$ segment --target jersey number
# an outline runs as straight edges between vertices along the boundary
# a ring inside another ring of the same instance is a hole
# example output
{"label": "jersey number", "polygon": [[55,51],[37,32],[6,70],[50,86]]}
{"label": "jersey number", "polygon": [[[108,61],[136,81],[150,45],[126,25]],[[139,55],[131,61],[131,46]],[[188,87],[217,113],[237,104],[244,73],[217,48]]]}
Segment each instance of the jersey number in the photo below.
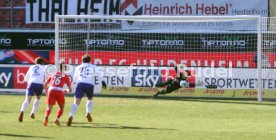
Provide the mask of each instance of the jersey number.
{"label": "jersey number", "polygon": [[55,76],[54,79],[54,85],[59,85],[61,82],[61,77],[59,76]]}
{"label": "jersey number", "polygon": [[38,70],[39,70],[39,66],[35,66],[34,69],[34,73],[37,73],[35,74],[39,73]]}
{"label": "jersey number", "polygon": [[86,77],[90,74],[90,70],[86,67],[81,67],[80,72],[80,76],[84,78],[88,78]]}

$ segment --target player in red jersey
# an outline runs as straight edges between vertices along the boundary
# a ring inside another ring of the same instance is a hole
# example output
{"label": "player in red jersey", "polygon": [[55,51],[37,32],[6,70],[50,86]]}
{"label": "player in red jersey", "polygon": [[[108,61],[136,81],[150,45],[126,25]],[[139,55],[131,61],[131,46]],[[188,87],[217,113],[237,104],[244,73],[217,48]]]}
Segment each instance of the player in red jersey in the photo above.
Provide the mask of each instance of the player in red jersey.
{"label": "player in red jersey", "polygon": [[[55,124],[59,126],[60,125],[59,120],[60,117],[62,116],[64,108],[65,100],[64,94],[65,94],[68,92],[72,91],[71,84],[70,80],[68,75],[64,74],[63,73],[65,69],[65,66],[61,64],[60,67],[60,72],[57,72],[48,78],[44,83],[44,87],[46,91],[47,95],[47,107],[45,113],[44,126],[47,126],[48,122],[48,118],[50,114],[52,109],[56,102],[58,103],[59,107],[59,109],[58,109],[55,121]],[[65,83],[68,87],[68,89],[64,89],[64,87]]]}

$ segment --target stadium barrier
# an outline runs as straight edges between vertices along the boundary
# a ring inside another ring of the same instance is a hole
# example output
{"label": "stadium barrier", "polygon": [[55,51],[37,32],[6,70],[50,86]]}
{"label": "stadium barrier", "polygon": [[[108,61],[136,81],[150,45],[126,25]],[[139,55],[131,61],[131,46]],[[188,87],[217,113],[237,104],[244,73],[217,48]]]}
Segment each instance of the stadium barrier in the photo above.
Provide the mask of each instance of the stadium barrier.
{"label": "stadium barrier", "polygon": [[[97,81],[96,92],[97,94],[108,95],[135,95],[150,96],[163,88],[154,87],[154,82],[158,82],[166,80],[164,73],[164,69],[162,67],[158,67],[153,70],[154,75],[149,71],[145,71],[145,67],[136,67],[130,69],[131,74],[126,77],[120,77],[119,75],[115,75],[107,77],[106,72],[104,77],[109,86],[106,90],[101,90],[101,87],[98,85],[99,81],[96,77],[94,80]],[[247,74],[249,78],[243,79],[233,78],[236,82],[231,85],[223,84],[221,79],[215,79],[220,81],[218,84],[219,89],[209,89],[203,87],[205,86],[194,88],[182,88],[167,96],[184,97],[211,97],[234,98],[257,98],[257,92],[254,88],[256,81],[253,76],[254,76],[254,68],[246,71],[243,70],[241,74]],[[25,76],[30,65],[2,65],[0,68],[0,94],[12,94],[16,93],[23,94],[27,85],[24,81]],[[274,91],[275,85],[274,85],[276,80],[272,78],[264,79],[263,81],[267,87],[263,92],[263,97],[270,99],[276,99],[276,95]],[[205,77],[200,77],[202,78],[195,77],[197,82],[203,79],[205,81],[209,78]],[[236,73],[241,72],[239,69],[233,69],[232,72]],[[70,71],[69,75],[72,79],[74,71]],[[198,68],[195,68],[196,74],[200,74]],[[236,87],[231,89],[229,86],[233,86],[236,85]],[[119,69],[119,67],[112,69],[115,71]],[[171,67],[167,69],[171,72]],[[123,68],[128,68],[126,67],[120,67]],[[228,80],[229,83],[229,77]]]}

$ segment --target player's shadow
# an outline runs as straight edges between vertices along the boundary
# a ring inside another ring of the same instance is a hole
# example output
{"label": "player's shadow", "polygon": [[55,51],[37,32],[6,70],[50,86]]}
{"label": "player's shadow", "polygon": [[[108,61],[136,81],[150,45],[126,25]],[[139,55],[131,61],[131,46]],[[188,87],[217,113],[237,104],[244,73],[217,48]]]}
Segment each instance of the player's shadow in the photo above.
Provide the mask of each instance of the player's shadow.
{"label": "player's shadow", "polygon": [[276,106],[276,104],[271,101],[257,102],[256,100],[258,99],[251,99],[233,98],[212,98],[204,97],[206,98],[194,97],[171,97],[161,96],[155,99],[158,100],[167,100],[184,101],[197,102],[214,103],[231,104],[236,104],[253,105],[257,105],[272,106]]}
{"label": "player's shadow", "polygon": [[169,96],[159,96],[155,98],[154,98],[151,96],[145,96],[139,95],[139,96],[121,95],[113,95],[113,96],[108,95],[106,96],[102,96],[100,97],[123,98],[127,98],[144,99],[162,100],[167,100],[184,101],[198,102],[215,103],[232,104],[238,104],[255,105],[273,106],[276,106],[276,104],[272,101],[256,102],[257,99],[236,98],[224,98],[218,97],[220,98],[212,97],[193,97]]}
{"label": "player's shadow", "polygon": [[0,111],[0,113],[12,113],[12,111]]}
{"label": "player's shadow", "polygon": [[99,129],[97,128],[108,129],[130,129],[137,130],[141,129],[148,130],[165,130],[170,131],[177,130],[175,129],[171,129],[159,128],[145,127],[129,126],[122,125],[109,123],[93,123],[90,125],[86,125],[89,123],[75,122],[77,123],[73,123],[71,127],[84,128],[95,128]]}
{"label": "player's shadow", "polygon": [[53,139],[53,137],[38,136],[27,135],[15,134],[0,133],[0,136],[14,137],[25,138],[34,138],[49,139]]}

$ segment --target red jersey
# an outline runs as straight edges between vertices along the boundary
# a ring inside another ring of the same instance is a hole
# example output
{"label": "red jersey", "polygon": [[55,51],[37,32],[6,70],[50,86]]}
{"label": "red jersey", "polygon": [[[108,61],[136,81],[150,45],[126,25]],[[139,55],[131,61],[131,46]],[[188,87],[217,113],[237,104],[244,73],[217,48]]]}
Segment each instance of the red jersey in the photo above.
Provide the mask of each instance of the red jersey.
{"label": "red jersey", "polygon": [[44,82],[49,83],[50,83],[49,88],[50,91],[51,89],[63,91],[63,88],[66,83],[68,87],[72,85],[71,84],[68,74],[67,76],[65,73],[63,77],[61,72],[56,72],[55,74],[51,76]]}

